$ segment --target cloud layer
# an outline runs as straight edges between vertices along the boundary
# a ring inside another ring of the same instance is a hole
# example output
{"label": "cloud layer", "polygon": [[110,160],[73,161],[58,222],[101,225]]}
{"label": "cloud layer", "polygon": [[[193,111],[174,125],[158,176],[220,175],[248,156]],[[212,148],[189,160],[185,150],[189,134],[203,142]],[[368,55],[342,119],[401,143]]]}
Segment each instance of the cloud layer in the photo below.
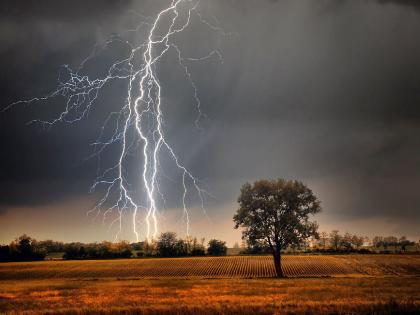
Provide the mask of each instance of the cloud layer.
{"label": "cloud layer", "polygon": [[[182,70],[175,66],[173,54],[163,61],[159,70],[165,90],[166,133],[182,159],[196,175],[207,183],[216,198],[208,201],[209,215],[218,218],[223,211],[232,212],[236,209],[221,209],[220,205],[231,204],[236,200],[241,185],[246,181],[267,177],[281,177],[302,179],[310,185],[319,196],[330,221],[374,219],[398,219],[397,233],[405,233],[404,226],[418,220],[420,198],[417,189],[420,185],[420,106],[420,24],[417,1],[266,1],[202,1],[200,8],[209,21],[216,16],[222,28],[239,34],[219,39],[206,27],[193,20],[193,27],[178,39],[183,50],[192,57],[201,55],[213,47],[218,46],[225,58],[222,65],[215,60],[191,66],[192,75],[197,84],[204,111],[209,117],[203,132],[197,131],[193,123],[197,112],[192,102],[191,89],[184,82]],[[152,16],[166,1],[129,2],[77,1],[69,8],[55,1],[27,2],[3,1],[0,7],[0,40],[2,107],[18,99],[30,98],[50,91],[55,86],[59,65],[64,64],[77,65],[90,53],[95,43],[134,25],[136,18],[134,12]],[[60,125],[47,132],[36,126],[25,126],[26,122],[34,118],[52,117],[63,104],[61,99],[25,108],[18,108],[0,115],[0,134],[2,146],[0,181],[0,209],[38,206],[85,195],[96,172],[96,161],[82,162],[91,150],[89,145],[96,137],[100,119],[124,97],[124,85],[113,84],[100,96],[98,109],[89,120],[74,126]],[[114,54],[124,54],[124,47],[115,46],[91,65],[90,71],[102,71]],[[171,183],[163,187],[168,196],[169,208],[177,208],[179,204],[179,186]],[[105,162],[114,159],[112,150],[104,155]],[[165,171],[176,178],[169,167]],[[416,233],[412,227],[407,233]]]}

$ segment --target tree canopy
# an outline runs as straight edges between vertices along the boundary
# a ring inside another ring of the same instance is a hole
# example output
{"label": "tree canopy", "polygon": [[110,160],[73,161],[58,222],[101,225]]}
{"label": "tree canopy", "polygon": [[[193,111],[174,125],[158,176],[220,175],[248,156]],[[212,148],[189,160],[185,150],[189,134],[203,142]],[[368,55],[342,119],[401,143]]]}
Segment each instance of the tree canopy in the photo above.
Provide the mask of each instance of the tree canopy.
{"label": "tree canopy", "polygon": [[238,199],[239,204],[239,208],[234,216],[235,228],[242,228],[243,238],[247,240],[249,244],[253,245],[258,244],[268,244],[273,254],[277,275],[282,277],[281,262],[281,250],[290,247],[299,246],[311,236],[317,237],[317,223],[309,220],[309,216],[317,213],[321,211],[320,202],[309,188],[300,181],[292,180],[279,179],[277,180],[258,180],[252,185],[248,183],[244,184],[241,189],[241,193]]}
{"label": "tree canopy", "polygon": [[217,256],[221,256],[226,255],[227,251],[227,249],[226,242],[220,240],[212,239],[211,239],[208,244],[207,253],[210,255]]}

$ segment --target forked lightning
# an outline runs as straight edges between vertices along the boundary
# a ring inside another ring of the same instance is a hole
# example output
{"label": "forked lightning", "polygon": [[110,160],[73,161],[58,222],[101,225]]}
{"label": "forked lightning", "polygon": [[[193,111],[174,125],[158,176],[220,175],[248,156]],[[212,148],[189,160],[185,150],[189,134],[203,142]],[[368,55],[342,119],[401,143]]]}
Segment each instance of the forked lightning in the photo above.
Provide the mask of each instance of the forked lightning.
{"label": "forked lightning", "polygon": [[[120,225],[114,239],[119,239],[123,226],[123,215],[128,212],[131,217],[132,228],[136,241],[140,239],[139,214],[143,210],[144,224],[143,232],[147,239],[156,238],[159,230],[159,206],[164,203],[164,196],[159,189],[160,157],[165,153],[171,158],[175,167],[180,170],[182,177],[180,184],[183,192],[180,198],[187,235],[190,235],[190,217],[187,199],[190,187],[195,190],[201,202],[200,206],[205,213],[204,205],[206,193],[199,181],[183,164],[165,136],[164,124],[165,114],[162,108],[162,87],[156,70],[159,63],[170,51],[174,52],[185,75],[193,90],[197,116],[195,123],[198,128],[202,119],[206,117],[202,110],[197,87],[188,68],[188,63],[213,58],[222,58],[218,50],[214,50],[202,57],[188,58],[184,57],[181,50],[174,40],[174,36],[189,27],[193,16],[212,30],[226,35],[219,27],[207,21],[198,10],[198,0],[172,0],[170,4],[159,12],[153,19],[136,14],[143,19],[138,27],[125,32],[142,33],[145,40],[138,44],[123,40],[121,36],[112,36],[102,47],[96,47],[93,53],[83,61],[75,72],[68,65],[63,67],[66,79],[59,78],[57,89],[45,96],[11,104],[6,110],[17,104],[41,101],[60,96],[66,99],[65,108],[58,116],[51,120],[31,120],[49,127],[61,122],[72,124],[86,118],[95,106],[100,91],[113,80],[125,80],[127,84],[127,96],[119,108],[108,115],[102,126],[97,140],[94,144],[95,150],[91,157],[99,157],[109,145],[119,145],[119,154],[115,164],[99,173],[91,188],[92,191],[99,189],[104,192],[97,204],[87,213],[96,217],[102,214],[104,222],[111,213],[118,213],[109,226]],[[116,42],[129,46],[129,55],[113,63],[108,70],[106,77],[93,79],[86,75],[81,74],[87,63],[95,57],[100,50]],[[142,191],[133,191],[127,175],[127,156],[134,154],[139,147],[141,163],[139,172],[145,197],[143,202],[138,201]],[[111,136],[104,136],[108,129],[112,129]]]}

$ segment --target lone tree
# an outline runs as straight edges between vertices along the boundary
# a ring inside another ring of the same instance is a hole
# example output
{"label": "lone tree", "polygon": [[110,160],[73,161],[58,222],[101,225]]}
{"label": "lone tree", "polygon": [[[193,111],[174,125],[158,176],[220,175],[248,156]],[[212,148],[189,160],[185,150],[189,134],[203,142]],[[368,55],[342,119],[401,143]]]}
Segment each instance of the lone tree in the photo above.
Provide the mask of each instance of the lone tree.
{"label": "lone tree", "polygon": [[252,185],[247,183],[242,186],[240,196],[238,200],[240,206],[233,218],[236,228],[243,227],[242,238],[247,240],[250,245],[268,244],[273,256],[277,277],[283,277],[281,265],[281,250],[285,249],[289,246],[299,246],[307,239],[312,236],[318,237],[317,229],[318,227],[317,223],[309,221],[309,215],[313,215],[321,211],[320,203],[310,189],[301,182],[296,181],[280,179],[276,180],[261,180],[257,181]]}

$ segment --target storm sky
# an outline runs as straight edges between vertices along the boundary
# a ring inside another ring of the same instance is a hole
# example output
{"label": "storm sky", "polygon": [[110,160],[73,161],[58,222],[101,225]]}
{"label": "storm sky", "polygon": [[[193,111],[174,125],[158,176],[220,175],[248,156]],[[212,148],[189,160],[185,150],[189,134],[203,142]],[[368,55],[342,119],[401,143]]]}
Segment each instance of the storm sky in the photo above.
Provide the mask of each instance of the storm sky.
{"label": "storm sky", "polygon": [[[202,122],[203,131],[193,126],[197,113],[191,89],[173,54],[168,54],[160,64],[158,70],[164,91],[165,127],[169,140],[186,166],[203,181],[212,196],[206,202],[207,216],[203,214],[193,198],[191,233],[196,236],[215,237],[232,243],[240,240],[240,232],[233,230],[232,217],[237,207],[236,201],[242,183],[262,178],[285,178],[303,180],[322,201],[323,213],[316,218],[322,230],[336,229],[368,235],[406,235],[416,241],[420,235],[420,8],[417,1],[315,0],[300,1],[224,0],[202,0],[198,8],[206,20],[217,23],[230,35],[220,36],[193,16],[190,27],[176,39],[186,56],[199,57],[216,48],[223,54],[223,63],[216,58],[191,65],[190,70],[208,119]],[[65,105],[62,98],[16,106],[0,115],[1,162],[0,167],[0,243],[6,242],[23,233],[42,239],[49,238],[67,241],[100,241],[114,236],[101,221],[94,221],[85,214],[96,202],[100,192],[88,194],[97,171],[97,160],[87,160],[106,114],[120,107],[127,91],[124,82],[116,82],[104,88],[90,117],[74,125],[59,124],[47,130],[36,124],[27,125],[28,120],[54,118]],[[97,43],[103,43],[111,36],[133,28],[141,21],[139,14],[152,17],[170,1],[71,1],[31,1],[19,2],[6,0],[0,3],[0,107],[4,108],[14,101],[45,95],[56,87],[61,64],[75,68],[90,54]],[[165,172],[176,180],[163,185],[168,203],[161,219],[161,230],[176,230],[181,236],[179,204],[180,184],[172,173],[169,161],[162,160]],[[86,74],[101,77],[112,59],[127,54],[125,45],[112,45],[87,65]],[[104,153],[103,162],[112,162],[116,153],[112,150]],[[132,41],[141,41],[142,31],[128,35]],[[139,166],[133,164],[133,175]]]}

